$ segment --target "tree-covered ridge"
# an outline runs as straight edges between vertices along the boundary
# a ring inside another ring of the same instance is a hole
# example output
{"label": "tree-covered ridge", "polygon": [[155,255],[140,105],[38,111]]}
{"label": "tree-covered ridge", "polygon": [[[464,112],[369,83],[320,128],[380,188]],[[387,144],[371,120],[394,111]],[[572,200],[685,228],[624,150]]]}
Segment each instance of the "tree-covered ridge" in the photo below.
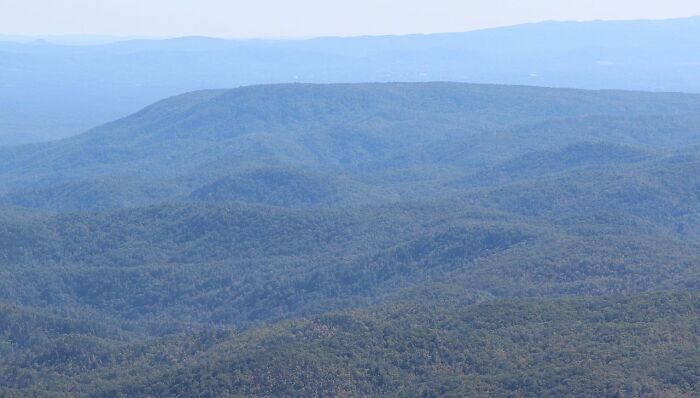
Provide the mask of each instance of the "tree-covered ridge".
{"label": "tree-covered ridge", "polygon": [[[245,87],[240,89],[190,93],[167,99],[126,118],[99,127],[77,137],[48,144],[0,149],[0,191],[6,202],[22,205],[41,204],[41,192],[50,189],[45,195],[62,197],[78,183],[78,190],[103,192],[105,206],[122,203],[147,204],[157,198],[172,200],[219,180],[259,167],[293,168],[308,172],[343,174],[362,183],[366,174],[404,173],[407,168],[432,173],[471,171],[535,151],[548,151],[588,141],[631,146],[650,151],[686,149],[690,145],[698,145],[698,95],[603,91],[592,91],[447,83],[396,83],[392,84],[318,85],[301,84]],[[121,195],[99,181],[127,178],[125,186],[132,194]],[[109,203],[109,196],[123,197]]]}
{"label": "tree-covered ridge", "polygon": [[[602,208],[569,209],[568,219],[514,214],[453,201],[445,202],[385,205],[342,209],[308,210],[254,206],[232,203],[213,205],[168,205],[94,213],[7,217],[6,234],[0,243],[0,255],[3,260],[0,297],[28,305],[57,310],[90,313],[93,317],[113,319],[162,335],[190,324],[248,325],[338,309],[400,300],[413,295],[415,299],[432,296],[447,299],[455,294],[479,297],[513,297],[620,294],[676,289],[694,290],[700,288],[700,248],[681,231],[669,230],[665,221],[654,223],[654,218],[640,219],[619,211],[611,213]],[[432,293],[422,287],[427,285],[440,286]],[[559,201],[553,192],[547,200]]]}
{"label": "tree-covered ridge", "polygon": [[100,397],[271,396],[470,396],[477,395],[504,396],[692,396],[699,384],[697,331],[700,326],[700,297],[686,292],[591,299],[500,301],[469,305],[443,306],[404,304],[365,311],[329,314],[241,332],[198,333],[141,344],[113,343],[98,347],[76,339],[72,347],[80,346],[92,364],[83,374],[65,367],[66,362],[41,362],[41,349],[66,355],[71,351],[64,338],[35,347],[37,359],[19,359],[14,364],[29,374],[38,370],[63,375],[42,386],[40,378],[27,376],[25,388],[82,396]]}
{"label": "tree-covered ridge", "polygon": [[[169,99],[129,118],[99,128],[80,137],[51,144],[0,150],[0,204],[68,212],[144,206],[162,203],[217,202],[235,200],[249,203],[308,208],[351,206],[456,196],[477,187],[501,185],[586,168],[618,166],[627,169],[654,167],[651,163],[682,153],[694,153],[700,125],[692,109],[696,97],[676,94],[648,94],[445,84],[412,85],[318,86],[301,85],[262,87],[216,92],[215,96],[229,95],[211,110],[210,97],[195,93]],[[330,108],[328,119],[292,118],[277,115],[286,110],[285,101],[302,98],[311,103],[324,103],[315,97],[317,91],[334,99],[353,92],[350,110]],[[196,127],[204,131],[222,131],[221,125],[241,131],[241,135],[218,140],[184,138],[173,131],[183,122],[191,132],[190,103],[198,104],[201,112],[220,114],[221,124],[202,116]],[[525,96],[538,98],[546,112],[529,118],[517,112],[507,113],[509,100],[513,108]],[[272,100],[242,107],[243,98],[253,95]],[[263,133],[248,118],[264,118],[266,126]],[[645,101],[664,115],[646,116]],[[452,111],[444,104],[450,93],[457,96]],[[598,111],[602,116],[567,117],[567,115]],[[424,102],[435,102],[437,109],[428,112],[422,108]],[[609,102],[607,108],[593,109],[596,101]],[[361,106],[364,97],[378,98],[366,107]],[[332,114],[345,123],[345,127],[330,122]],[[557,106],[557,95],[565,97],[567,106]],[[373,112],[381,112],[380,122],[366,116]],[[401,102],[397,92],[414,92]]]}
{"label": "tree-covered ridge", "polygon": [[236,201],[286,207],[333,207],[366,205],[378,202],[395,200],[398,196],[384,191],[379,188],[360,183],[348,177],[329,176],[323,173],[298,170],[292,168],[276,167],[259,167],[244,170],[227,176],[195,189],[190,195],[191,200],[206,202],[219,202]]}
{"label": "tree-covered ridge", "polygon": [[[158,395],[160,385],[164,394],[188,395],[200,391],[225,391],[233,387],[233,392],[245,395],[334,395],[461,396],[488,394],[492,396],[633,395],[669,394],[691,395],[698,389],[698,357],[700,350],[696,341],[700,306],[696,295],[671,295],[620,299],[486,304],[452,312],[420,308],[402,308],[386,317],[331,315],[296,324],[260,337],[254,334],[251,353],[238,340],[215,348],[220,354],[208,354],[193,365],[160,375],[145,384],[145,393]],[[123,384],[117,391],[130,391]],[[223,377],[210,377],[215,372]]]}

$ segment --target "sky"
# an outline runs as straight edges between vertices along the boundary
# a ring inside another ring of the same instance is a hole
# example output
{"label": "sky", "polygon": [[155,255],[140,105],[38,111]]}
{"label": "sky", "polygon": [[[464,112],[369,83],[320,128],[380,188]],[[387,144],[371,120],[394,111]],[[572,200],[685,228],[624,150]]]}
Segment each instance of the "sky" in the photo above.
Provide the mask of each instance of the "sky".
{"label": "sky", "polygon": [[700,0],[427,0],[139,0],[0,0],[0,35],[55,35],[78,34],[167,37],[197,35],[230,38],[344,36],[445,32],[465,31],[546,20],[645,19],[660,19],[700,15]]}

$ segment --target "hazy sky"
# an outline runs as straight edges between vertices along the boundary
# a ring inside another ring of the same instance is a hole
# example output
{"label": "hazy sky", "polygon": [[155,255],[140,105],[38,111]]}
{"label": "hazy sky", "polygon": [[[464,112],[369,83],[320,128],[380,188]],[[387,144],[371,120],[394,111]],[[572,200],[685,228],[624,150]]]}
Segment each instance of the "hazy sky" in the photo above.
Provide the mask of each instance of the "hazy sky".
{"label": "hazy sky", "polygon": [[553,19],[562,20],[665,18],[700,15],[700,0],[427,0],[149,0],[0,0],[0,34],[40,35],[71,34],[100,34],[124,36],[168,36],[201,35],[227,37],[304,37],[326,35],[363,35],[419,33],[472,30],[482,28]]}

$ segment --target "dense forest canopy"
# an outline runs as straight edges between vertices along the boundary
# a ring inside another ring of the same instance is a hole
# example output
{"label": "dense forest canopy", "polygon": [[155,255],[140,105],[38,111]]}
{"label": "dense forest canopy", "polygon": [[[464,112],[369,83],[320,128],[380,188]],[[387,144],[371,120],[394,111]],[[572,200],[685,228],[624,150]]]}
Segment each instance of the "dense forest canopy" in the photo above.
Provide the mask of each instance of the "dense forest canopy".
{"label": "dense forest canopy", "polygon": [[160,101],[135,114],[59,142],[0,148],[0,395],[11,397],[368,396],[695,396],[699,390],[700,187],[700,95],[602,91],[448,83],[393,83],[389,84],[277,85],[194,92]]}

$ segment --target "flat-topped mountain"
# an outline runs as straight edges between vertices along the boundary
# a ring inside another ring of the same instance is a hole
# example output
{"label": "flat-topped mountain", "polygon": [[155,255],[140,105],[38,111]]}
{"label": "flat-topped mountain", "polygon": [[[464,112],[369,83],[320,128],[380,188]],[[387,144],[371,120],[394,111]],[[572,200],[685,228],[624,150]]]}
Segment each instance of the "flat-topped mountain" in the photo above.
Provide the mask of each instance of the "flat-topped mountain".
{"label": "flat-topped mountain", "polygon": [[287,82],[338,83],[417,81],[453,81],[501,84],[517,84],[594,89],[606,88],[640,90],[699,92],[700,17],[659,21],[547,22],[469,32],[422,35],[314,39],[310,40],[226,40],[198,37],[189,37],[164,40],[137,40],[93,46],[69,46],[46,43],[0,43],[0,145],[41,141],[75,135],[89,128],[131,113],[159,99],[194,90]]}
{"label": "flat-topped mountain", "polygon": [[18,176],[31,177],[33,173],[55,175],[69,171],[72,176],[93,175],[114,172],[126,174],[153,175],[193,170],[211,164],[232,167],[250,162],[291,163],[315,167],[358,167],[368,163],[385,167],[422,163],[462,164],[498,161],[533,150],[542,150],[583,141],[607,141],[656,149],[682,148],[696,143],[700,95],[555,89],[515,86],[497,86],[450,83],[396,83],[392,84],[327,85],[298,84],[248,87],[230,90],[195,92],[163,100],[133,115],[99,127],[73,138],[53,143],[2,149],[0,178]]}
{"label": "flat-topped mountain", "polygon": [[[332,203],[361,203],[360,196],[394,199],[402,195],[420,198],[429,185],[441,181],[462,179],[476,185],[504,179],[487,168],[500,167],[522,173],[528,168],[511,163],[521,156],[531,156],[520,161],[531,165],[542,161],[570,168],[579,164],[623,161],[625,157],[644,159],[700,144],[700,95],[614,91],[595,91],[450,83],[386,83],[321,85],[299,84],[261,86],[195,92],[166,99],[125,118],[101,126],[75,137],[50,143],[0,149],[0,194],[4,202],[18,205],[64,209],[115,207],[156,203],[165,200],[257,200],[271,204],[316,206]],[[298,199],[265,197],[276,190],[259,186],[266,183],[287,185],[286,192]],[[235,195],[221,190],[233,181],[242,184]],[[294,180],[317,183],[302,184],[307,192],[294,191]],[[540,172],[552,172],[560,166],[540,165]],[[480,182],[473,179],[478,170],[484,170]],[[278,170],[278,176],[268,178],[272,169]],[[571,149],[552,156],[569,145]],[[401,188],[412,183],[411,191]]]}

